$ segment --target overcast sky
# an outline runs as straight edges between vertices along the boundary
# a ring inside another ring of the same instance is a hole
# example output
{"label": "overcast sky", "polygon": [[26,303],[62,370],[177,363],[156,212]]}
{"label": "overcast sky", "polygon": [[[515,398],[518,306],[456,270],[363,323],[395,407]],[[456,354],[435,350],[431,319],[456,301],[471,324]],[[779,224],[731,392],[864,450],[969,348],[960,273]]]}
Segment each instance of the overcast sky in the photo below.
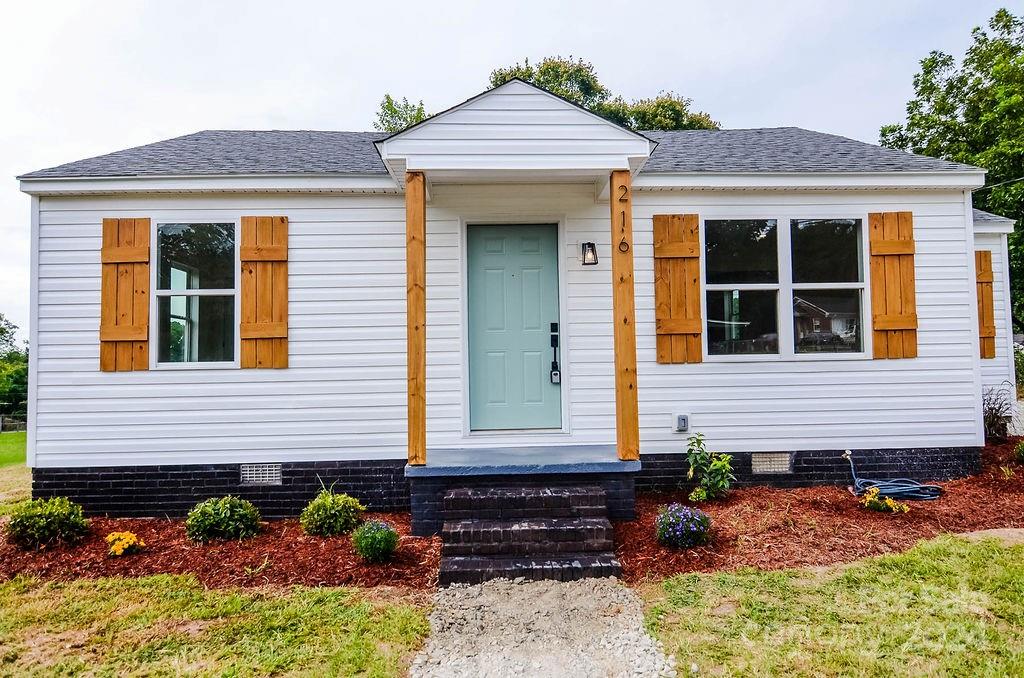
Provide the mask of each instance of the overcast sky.
{"label": "overcast sky", "polygon": [[385,92],[424,100],[428,111],[439,111],[483,90],[492,67],[550,55],[574,55],[593,62],[604,85],[628,98],[646,97],[666,89],[681,93],[728,128],[794,125],[876,143],[879,125],[901,120],[919,62],[933,48],[960,55],[970,42],[970,28],[985,23],[998,7],[1017,3],[982,0],[841,0],[797,2],[585,1],[479,2],[301,2],[294,0],[227,2],[11,2],[4,5],[0,33],[0,311],[28,333],[29,198],[18,191],[16,174],[204,129],[370,129],[378,103]]}

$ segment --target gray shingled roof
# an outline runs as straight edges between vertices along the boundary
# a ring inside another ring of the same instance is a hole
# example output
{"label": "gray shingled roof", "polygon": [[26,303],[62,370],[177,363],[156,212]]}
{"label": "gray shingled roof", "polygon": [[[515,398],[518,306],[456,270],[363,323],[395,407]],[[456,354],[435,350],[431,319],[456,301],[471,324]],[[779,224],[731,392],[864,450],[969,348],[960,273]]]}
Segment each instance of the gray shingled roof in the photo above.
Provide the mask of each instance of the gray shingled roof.
{"label": "gray shingled roof", "polygon": [[850,172],[960,171],[977,169],[966,165],[924,156],[919,156],[842,137],[793,127],[753,129],[673,131],[648,131],[642,133],[660,144],[643,169],[644,173],[666,172],[785,173]]}
{"label": "gray shingled roof", "polygon": [[[74,177],[329,174],[373,175],[387,172],[372,142],[387,136],[383,133],[314,131],[211,131],[205,131],[29,173],[20,179]],[[931,171],[950,172],[978,169],[966,165],[889,149],[841,137],[792,127],[736,130],[650,131],[642,133],[659,143],[642,172],[750,173],[883,172]]]}
{"label": "gray shingled roof", "polygon": [[973,211],[973,219],[975,223],[984,223],[1006,225],[1013,225],[1016,223],[1013,219],[992,213],[980,210],[975,208]]}
{"label": "gray shingled roof", "polygon": [[19,178],[214,175],[366,174],[386,174],[386,170],[372,142],[388,135],[374,132],[299,131],[247,131],[207,130],[29,173]]}

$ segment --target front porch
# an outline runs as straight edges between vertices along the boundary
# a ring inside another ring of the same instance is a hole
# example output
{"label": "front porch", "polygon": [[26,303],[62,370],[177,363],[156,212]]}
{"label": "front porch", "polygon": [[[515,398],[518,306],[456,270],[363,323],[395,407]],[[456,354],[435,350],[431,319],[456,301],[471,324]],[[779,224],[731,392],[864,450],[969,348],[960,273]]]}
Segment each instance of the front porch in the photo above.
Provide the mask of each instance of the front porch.
{"label": "front porch", "polygon": [[[603,506],[610,520],[632,520],[635,516],[635,476],[642,466],[638,460],[620,460],[615,445],[571,445],[506,448],[471,448],[431,450],[427,464],[406,466],[406,477],[409,483],[413,534],[427,535],[440,533],[447,517],[445,496],[454,490],[552,490],[574,488],[600,488]],[[511,520],[543,517],[557,506],[541,499],[536,512],[525,510],[515,515],[502,516]],[[497,509],[508,502],[500,502],[490,508]]]}

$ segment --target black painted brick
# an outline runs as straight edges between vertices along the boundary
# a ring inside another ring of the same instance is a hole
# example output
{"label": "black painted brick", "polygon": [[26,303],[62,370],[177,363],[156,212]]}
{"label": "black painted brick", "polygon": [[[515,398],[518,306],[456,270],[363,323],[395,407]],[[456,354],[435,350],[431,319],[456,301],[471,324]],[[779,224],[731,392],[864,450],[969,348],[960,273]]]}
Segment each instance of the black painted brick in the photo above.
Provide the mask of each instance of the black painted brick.
{"label": "black painted brick", "polygon": [[[633,474],[608,473],[604,474],[543,474],[515,476],[484,476],[416,477],[410,478],[410,500],[412,511],[412,532],[418,535],[430,535],[439,533],[446,516],[444,498],[447,491],[459,488],[554,488],[596,486],[604,490],[606,515],[613,520],[632,520],[635,516],[635,490]],[[501,509],[497,503],[490,509],[479,508],[453,509],[447,519],[468,518],[499,519],[532,518],[540,514],[524,508]],[[594,507],[552,507],[543,511],[543,515],[550,517],[595,516],[604,515],[604,510]],[[591,498],[578,500],[591,503]]]}
{"label": "black painted brick", "polygon": [[[853,459],[859,477],[867,477],[880,479],[902,477],[923,481],[941,481],[978,473],[981,467],[980,448],[959,448],[863,449],[853,451]],[[751,470],[751,452],[732,453],[734,474],[738,477],[735,486],[768,485],[783,487],[795,487],[826,484],[843,485],[852,483],[849,462],[842,458],[843,450],[793,451],[792,474],[753,474]],[[692,486],[687,480],[688,467],[685,454],[641,454],[642,469],[636,476],[636,490],[641,491],[669,491]]]}
{"label": "black painted brick", "polygon": [[409,509],[409,487],[404,474],[405,460],[368,461],[282,462],[282,485],[241,485],[239,464],[182,465],[69,468],[33,468],[32,492],[34,497],[65,496],[81,504],[88,514],[124,517],[182,516],[203,499],[231,494],[255,502],[266,519],[296,516],[324,485],[354,496],[373,511],[400,511]]}

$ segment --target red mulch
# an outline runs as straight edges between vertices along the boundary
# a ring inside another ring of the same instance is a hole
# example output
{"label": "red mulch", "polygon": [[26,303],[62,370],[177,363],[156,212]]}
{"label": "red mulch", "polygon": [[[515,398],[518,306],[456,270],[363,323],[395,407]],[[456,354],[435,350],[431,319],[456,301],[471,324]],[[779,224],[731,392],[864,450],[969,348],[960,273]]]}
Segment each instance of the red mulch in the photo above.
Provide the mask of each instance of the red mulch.
{"label": "red mulch", "polygon": [[[721,570],[747,566],[770,569],[810,565],[827,565],[909,548],[919,540],[942,534],[1000,527],[1024,527],[1024,465],[1009,462],[1015,440],[983,450],[984,470],[977,476],[944,483],[945,495],[935,502],[912,502],[909,514],[882,514],[863,509],[845,488],[827,487],[788,489],[757,487],[732,490],[726,500],[701,506],[713,519],[713,540],[708,546],[681,551],[662,548],[655,540],[654,521],[660,506],[673,502],[687,503],[686,492],[640,494],[637,498],[637,520],[615,524],[615,537],[625,579],[632,582],[684,572]],[[367,566],[354,552],[349,537],[325,538],[305,536],[296,520],[271,521],[256,539],[195,545],[185,537],[182,520],[92,518],[89,536],[76,547],[59,547],[40,552],[23,552],[0,539],[0,581],[21,574],[56,579],[151,575],[161,573],[194,575],[208,587],[305,584],[310,585],[396,586],[428,590],[436,586],[441,539],[410,536],[409,513],[368,514],[392,523],[402,537],[393,563]],[[117,558],[108,558],[104,535],[125,529],[136,533],[148,544],[144,553]],[[1013,467],[1015,476],[1007,480],[1000,469],[1003,464]]]}
{"label": "red mulch", "polygon": [[[88,538],[74,547],[61,547],[39,552],[20,551],[5,541],[0,541],[0,581],[22,573],[49,579],[63,579],[162,574],[193,574],[207,587],[271,585],[330,585],[373,586],[386,585],[422,589],[436,587],[441,539],[410,536],[409,513],[366,514],[367,519],[382,519],[394,526],[401,536],[393,562],[375,565],[364,564],[354,550],[348,537],[323,538],[306,536],[296,520],[270,521],[257,537],[242,541],[212,542],[200,546],[186,538],[182,520],[92,518]],[[108,557],[104,537],[112,531],[134,531],[147,545],[142,553],[114,558]]]}
{"label": "red mulch", "polygon": [[[713,540],[708,546],[679,551],[660,546],[655,539],[654,521],[661,506],[673,502],[688,504],[685,492],[641,494],[637,499],[637,520],[615,524],[616,551],[622,563],[624,579],[632,582],[684,572],[726,570],[746,566],[767,569],[833,564],[884,553],[906,550],[918,541],[944,533],[954,533],[993,528],[1024,528],[1024,465],[1009,461],[1015,439],[1002,445],[987,447],[983,452],[983,471],[979,475],[943,483],[944,495],[932,502],[910,502],[909,514],[885,514],[863,509],[845,487],[820,487],[789,489],[755,487],[732,490],[725,501],[700,506],[713,520]],[[1007,480],[1000,469],[1003,464],[1013,468],[1015,476]]]}

